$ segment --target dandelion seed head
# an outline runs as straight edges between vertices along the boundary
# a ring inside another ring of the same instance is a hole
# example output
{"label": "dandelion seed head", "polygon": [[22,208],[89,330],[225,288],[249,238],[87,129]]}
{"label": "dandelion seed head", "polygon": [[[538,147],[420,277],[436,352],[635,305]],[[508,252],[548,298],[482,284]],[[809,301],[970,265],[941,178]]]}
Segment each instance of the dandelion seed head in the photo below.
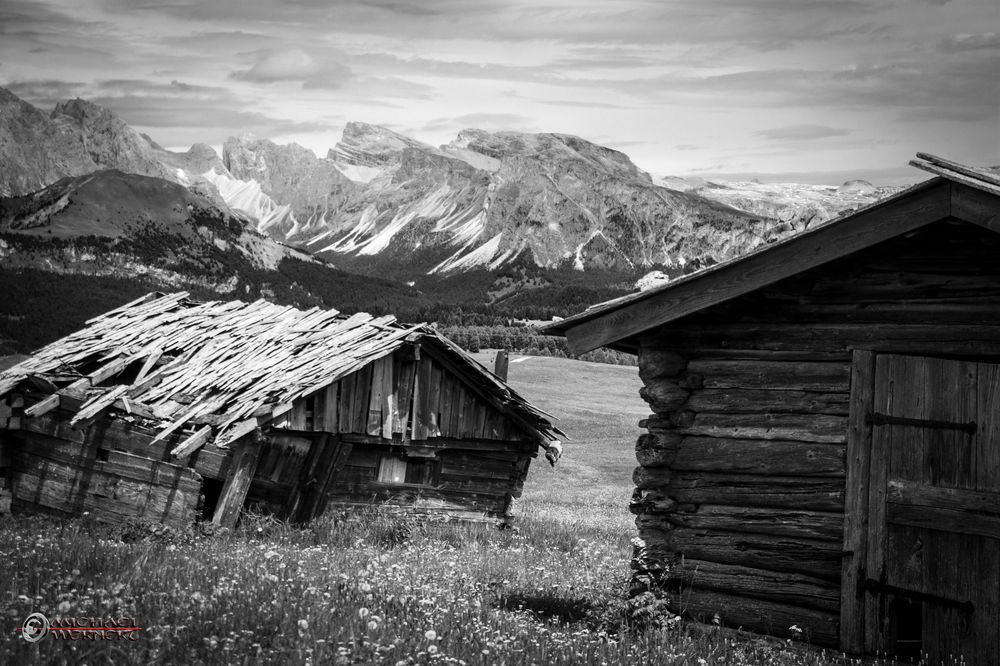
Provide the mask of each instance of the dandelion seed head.
{"label": "dandelion seed head", "polygon": [[433,641],[437,639],[437,635],[435,630],[430,629],[425,632],[425,638],[429,641]]}

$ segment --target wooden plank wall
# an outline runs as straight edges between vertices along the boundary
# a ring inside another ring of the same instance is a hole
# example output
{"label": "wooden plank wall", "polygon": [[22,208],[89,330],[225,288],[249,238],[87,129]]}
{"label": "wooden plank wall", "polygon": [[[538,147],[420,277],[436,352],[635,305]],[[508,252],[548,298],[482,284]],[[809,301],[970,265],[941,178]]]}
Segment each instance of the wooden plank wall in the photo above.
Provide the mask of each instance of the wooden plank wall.
{"label": "wooden plank wall", "polygon": [[403,441],[439,438],[514,441],[524,437],[511,421],[471,390],[464,382],[426,354],[414,362],[400,352],[378,360],[308,397],[297,401],[287,416],[275,423],[276,427],[294,430],[317,431],[372,436]]}
{"label": "wooden plank wall", "polygon": [[940,223],[680,320],[644,336],[640,342],[641,394],[655,413],[640,424],[647,430],[637,441],[636,491],[631,505],[644,546],[633,561],[637,590],[665,576],[676,608],[710,620],[718,613],[722,622],[781,636],[792,636],[791,625],[799,626],[815,644],[838,646],[851,359],[855,349],[996,358],[1000,347],[1000,235],[966,224]]}
{"label": "wooden plank wall", "polygon": [[387,446],[376,444],[355,444],[338,479],[339,483],[330,491],[329,503],[344,506],[354,506],[374,503],[407,506],[420,510],[446,512],[451,515],[503,517],[510,496],[520,497],[528,461],[533,457],[534,451],[528,451],[522,443],[495,443],[493,450],[448,448],[439,449],[434,459],[441,462],[437,482],[432,486],[418,486],[414,484],[389,484],[376,481],[382,456],[400,453]]}
{"label": "wooden plank wall", "polygon": [[129,518],[141,518],[176,525],[188,524],[195,519],[200,499],[202,476],[192,469],[165,461],[174,442],[166,441],[150,444],[154,436],[125,422],[102,420],[83,430],[73,430],[68,425],[69,415],[52,412],[43,416],[23,420],[21,429],[7,434],[11,456],[11,481],[14,506],[72,515],[88,511],[98,520],[113,521]]}
{"label": "wooden plank wall", "polygon": [[[8,428],[15,430],[19,428],[20,417],[14,417],[14,408],[15,395],[8,395],[0,399],[0,515],[11,513],[12,497],[11,492],[12,478],[11,462],[14,444],[13,439],[9,434]],[[18,419],[12,422],[12,418]],[[20,400],[20,395],[16,399]]]}

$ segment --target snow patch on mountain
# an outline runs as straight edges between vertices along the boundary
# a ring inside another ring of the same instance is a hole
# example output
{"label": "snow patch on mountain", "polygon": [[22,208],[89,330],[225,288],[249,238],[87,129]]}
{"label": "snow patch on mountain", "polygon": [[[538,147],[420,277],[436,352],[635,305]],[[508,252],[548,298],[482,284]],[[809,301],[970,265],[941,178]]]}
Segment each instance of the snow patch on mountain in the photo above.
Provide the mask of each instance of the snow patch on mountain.
{"label": "snow patch on mountain", "polygon": [[255,180],[240,180],[211,168],[200,176],[216,187],[227,205],[256,221],[257,230],[263,233],[288,223],[294,228],[299,227],[290,205],[280,205],[263,192],[260,184]]}
{"label": "snow patch on mountain", "polygon": [[458,147],[454,145],[444,145],[441,149],[452,157],[459,159],[473,167],[482,170],[493,173],[499,171],[501,164],[501,160],[463,147]]}
{"label": "snow patch on mountain", "polygon": [[363,211],[356,225],[342,238],[318,250],[318,252],[338,252],[342,253],[355,252],[364,246],[364,238],[368,236],[374,231],[378,217],[378,211],[374,205],[369,205]]}
{"label": "snow patch on mountain", "polygon": [[383,169],[376,167],[353,164],[335,163],[336,168],[346,177],[352,181],[363,184],[367,184],[384,173]]}
{"label": "snow patch on mountain", "polygon": [[453,212],[439,219],[432,231],[436,233],[451,233],[451,242],[465,244],[479,237],[485,229],[486,221],[486,210],[473,207]]}
{"label": "snow patch on mountain", "polygon": [[428,272],[432,274],[469,270],[479,267],[489,267],[493,264],[500,247],[500,241],[504,233],[500,232],[472,251],[462,254],[470,244],[465,245],[447,259],[437,265]]}

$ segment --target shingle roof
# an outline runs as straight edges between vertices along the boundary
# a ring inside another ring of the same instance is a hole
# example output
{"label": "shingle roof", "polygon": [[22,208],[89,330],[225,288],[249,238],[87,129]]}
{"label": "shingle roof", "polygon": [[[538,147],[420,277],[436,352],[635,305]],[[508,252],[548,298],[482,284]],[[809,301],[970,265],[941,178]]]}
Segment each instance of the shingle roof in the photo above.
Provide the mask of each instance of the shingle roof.
{"label": "shingle roof", "polygon": [[374,317],[364,312],[345,317],[336,311],[313,308],[305,311],[264,301],[195,302],[184,292],[169,294],[153,293],[88,321],[86,327],[39,350],[28,359],[0,374],[0,397],[27,381],[52,395],[76,393],[85,399],[73,419],[73,423],[92,418],[110,405],[151,416],[159,422],[159,439],[187,425],[211,426],[217,444],[224,445],[240,434],[247,422],[262,423],[290,411],[292,403],[413,341],[432,344],[448,356],[466,377],[492,398],[493,404],[519,421],[522,428],[545,445],[563,435],[543,413],[427,324],[402,325],[391,316]]}

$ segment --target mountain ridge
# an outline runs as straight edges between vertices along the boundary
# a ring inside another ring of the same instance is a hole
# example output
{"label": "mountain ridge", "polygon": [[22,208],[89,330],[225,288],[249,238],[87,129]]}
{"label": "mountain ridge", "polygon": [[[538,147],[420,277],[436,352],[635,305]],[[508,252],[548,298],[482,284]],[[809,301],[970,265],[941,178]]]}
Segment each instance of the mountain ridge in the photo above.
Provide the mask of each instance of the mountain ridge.
{"label": "mountain ridge", "polygon": [[109,168],[170,180],[255,221],[258,232],[374,276],[389,271],[407,278],[481,270],[493,271],[523,263],[540,269],[611,270],[632,274],[658,268],[681,270],[727,259],[836,215],[840,206],[869,203],[881,192],[853,192],[852,197],[777,200],[776,194],[720,185],[674,188],[637,167],[625,153],[563,133],[490,132],[472,128],[460,131],[450,143],[435,147],[384,127],[362,122],[348,122],[341,139],[323,158],[296,144],[280,145],[268,139],[244,135],[226,140],[221,156],[206,144],[196,144],[185,152],[170,152],[136,131],[110,111],[81,99],[61,103],[47,116],[6,90],[0,96],[0,168],[0,195],[21,193],[41,183]]}

